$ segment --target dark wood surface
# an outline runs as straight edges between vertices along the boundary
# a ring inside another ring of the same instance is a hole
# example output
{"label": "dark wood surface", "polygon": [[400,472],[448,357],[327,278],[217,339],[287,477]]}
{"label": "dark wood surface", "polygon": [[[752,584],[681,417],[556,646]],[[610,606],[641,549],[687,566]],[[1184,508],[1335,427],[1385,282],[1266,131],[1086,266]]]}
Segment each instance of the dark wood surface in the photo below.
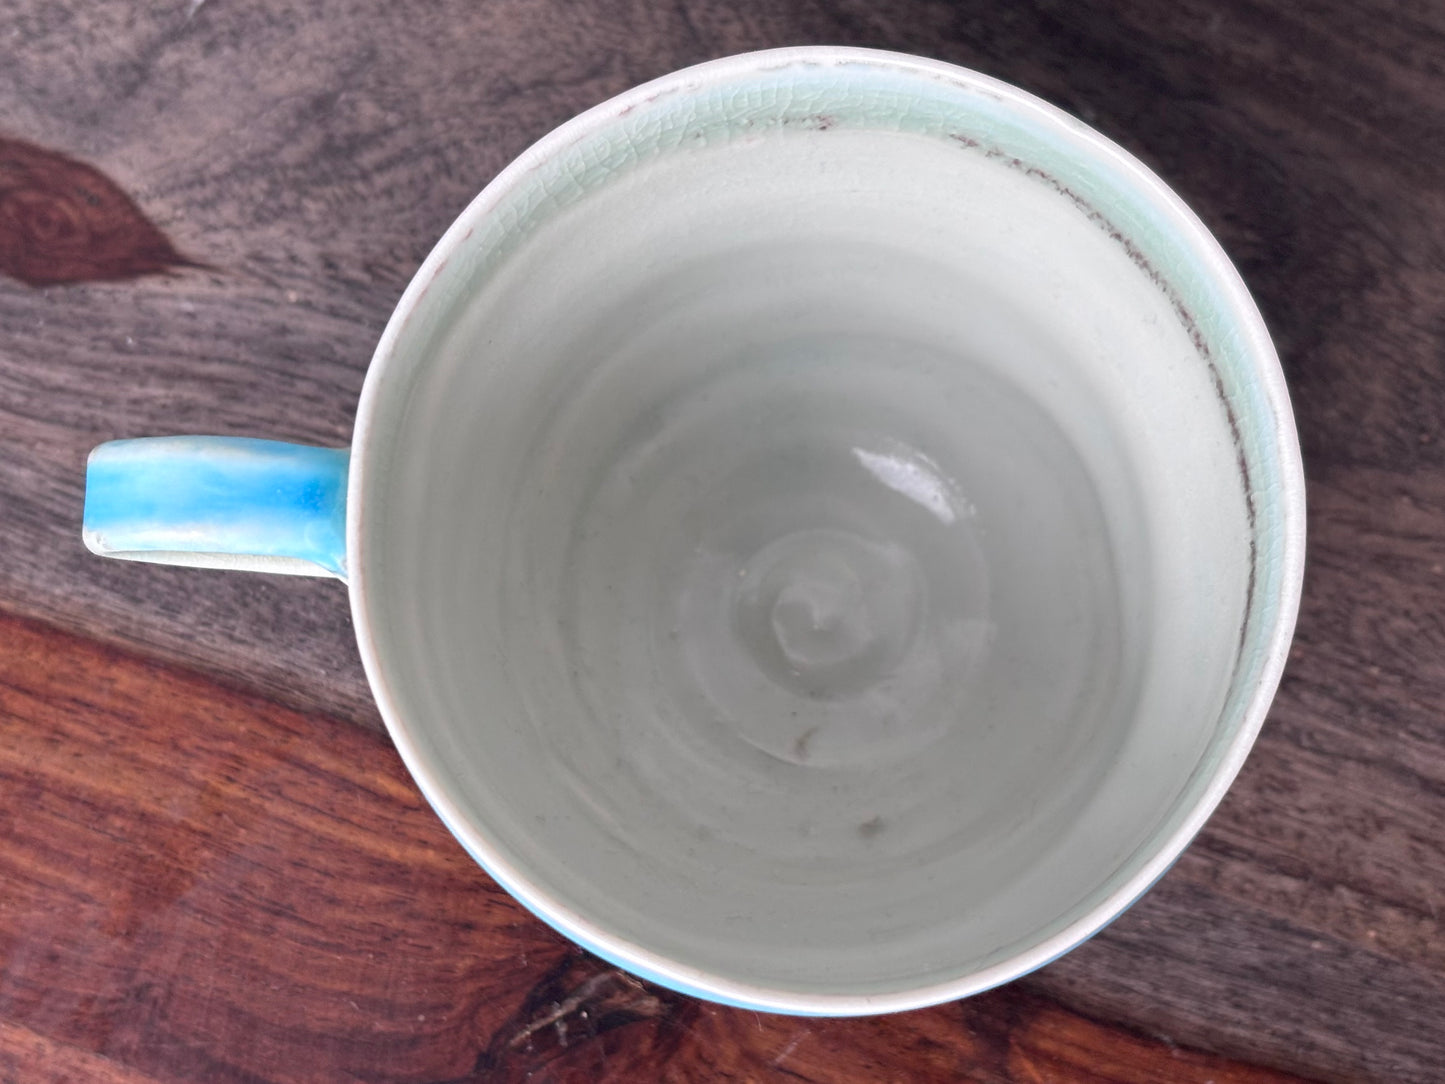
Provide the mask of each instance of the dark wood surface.
{"label": "dark wood surface", "polygon": [[[0,1081],[61,1081],[850,1080],[1107,1081],[1437,1081],[1445,1077],[1445,74],[1445,3],[1330,0],[934,2],[930,0],[490,0],[483,2],[9,0],[0,16],[0,520],[0,865]],[[170,432],[233,433],[345,444],[368,356],[392,305],[437,235],[492,174],[555,123],[629,85],[698,59],[800,41],[884,46],[960,62],[1022,85],[1084,118],[1148,161],[1193,205],[1236,259],[1277,338],[1296,403],[1309,476],[1310,560],[1297,643],[1271,719],[1234,790],[1185,858],[1140,904],[1088,945],[1013,986],[956,1005],[870,1021],[797,1021],[705,1006],[641,984],[571,949],[490,884],[427,811],[377,727],[339,584],[128,565],[91,558],[78,541],[84,455],[100,439]]]}

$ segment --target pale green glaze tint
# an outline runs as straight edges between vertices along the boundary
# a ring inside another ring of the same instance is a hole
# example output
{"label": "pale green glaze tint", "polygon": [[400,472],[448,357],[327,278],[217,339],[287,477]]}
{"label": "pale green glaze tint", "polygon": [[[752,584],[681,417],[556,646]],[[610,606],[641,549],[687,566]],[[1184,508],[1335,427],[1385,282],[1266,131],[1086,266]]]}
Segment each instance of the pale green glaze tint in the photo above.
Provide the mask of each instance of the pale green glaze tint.
{"label": "pale green glaze tint", "polygon": [[367,670],[402,754],[452,831],[514,894],[570,936],[638,973],[703,996],[787,1012],[852,1013],[911,1007],[975,992],[1038,966],[1097,930],[1166,869],[1217,802],[1247,752],[1278,678],[1298,596],[1303,527],[1298,457],[1284,387],[1266,334],[1233,269],[1197,221],[1145,168],[1083,126],[1014,89],[943,64],[826,48],[740,57],[665,77],[581,116],[524,154],[462,216],[422,269],[383,338],[359,414],[355,606]]}

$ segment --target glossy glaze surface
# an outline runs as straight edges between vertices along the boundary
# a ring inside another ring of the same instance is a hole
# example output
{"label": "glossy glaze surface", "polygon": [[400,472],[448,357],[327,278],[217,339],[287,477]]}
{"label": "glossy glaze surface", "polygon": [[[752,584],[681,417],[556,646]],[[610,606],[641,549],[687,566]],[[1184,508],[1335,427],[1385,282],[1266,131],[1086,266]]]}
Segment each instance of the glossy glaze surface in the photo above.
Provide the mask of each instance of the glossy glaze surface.
{"label": "glossy glaze surface", "polygon": [[[1149,884],[1208,811],[1247,749],[1278,664],[1299,554],[1297,490],[1273,357],[1228,265],[1176,200],[1115,149],[1007,88],[944,68],[875,54],[800,50],[686,72],[607,104],[527,152],[462,218],[419,276],[382,343],[360,410],[356,600],[364,658],[404,755],[438,810],[478,858],[541,915],[609,958],[694,993],[789,1011],[875,1011],[978,990],[1061,952]],[[1277,482],[1261,527],[1251,526],[1235,426],[1249,429],[1248,470]],[[1269,590],[1250,596],[1255,549],[1283,564]],[[1266,390],[1226,408],[1219,389],[1250,383],[1252,367]]]}
{"label": "glossy glaze surface", "polygon": [[345,530],[349,451],[252,438],[178,436],[114,440],[94,448],[87,460],[83,537],[88,548],[97,555],[138,561],[279,574],[345,576]]}

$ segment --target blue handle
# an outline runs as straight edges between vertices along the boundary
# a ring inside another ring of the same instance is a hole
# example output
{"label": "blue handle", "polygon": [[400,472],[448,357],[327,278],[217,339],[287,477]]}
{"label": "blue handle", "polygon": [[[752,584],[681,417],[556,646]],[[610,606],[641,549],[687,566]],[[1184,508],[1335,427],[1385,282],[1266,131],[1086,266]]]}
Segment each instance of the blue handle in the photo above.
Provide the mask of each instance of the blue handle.
{"label": "blue handle", "polygon": [[90,551],[103,556],[168,564],[346,578],[345,536],[349,451],[246,438],[177,436],[111,441],[92,450],[87,467],[83,538]]}

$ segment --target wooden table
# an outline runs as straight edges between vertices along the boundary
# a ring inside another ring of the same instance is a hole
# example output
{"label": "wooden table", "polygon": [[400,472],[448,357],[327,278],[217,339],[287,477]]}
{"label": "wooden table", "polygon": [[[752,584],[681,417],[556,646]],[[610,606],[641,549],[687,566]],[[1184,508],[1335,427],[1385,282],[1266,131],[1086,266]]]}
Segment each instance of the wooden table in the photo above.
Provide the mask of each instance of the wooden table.
{"label": "wooden table", "polygon": [[[930,1081],[1439,1081],[1445,1072],[1445,21],[1437,0],[1034,0],[1022,3],[927,0],[427,0],[9,1],[0,22],[0,341],[0,1081]],[[647,986],[575,950],[517,906],[472,864],[425,806],[381,730],[360,670],[341,584],[107,563],[80,546],[83,461],[90,445],[112,437],[190,430],[345,444],[366,362],[388,312],[435,238],[486,180],[537,136],[581,109],[657,73],[730,52],[802,41],[880,46],[950,59],[1018,83],[1086,119],[1153,165],[1197,209],[1239,264],[1276,335],[1295,399],[1310,479],[1310,565],[1296,646],[1275,709],[1236,787],[1184,859],[1144,901],[1088,945],[1022,982],[961,1003],[876,1020],[798,1020],[716,1008]]]}

